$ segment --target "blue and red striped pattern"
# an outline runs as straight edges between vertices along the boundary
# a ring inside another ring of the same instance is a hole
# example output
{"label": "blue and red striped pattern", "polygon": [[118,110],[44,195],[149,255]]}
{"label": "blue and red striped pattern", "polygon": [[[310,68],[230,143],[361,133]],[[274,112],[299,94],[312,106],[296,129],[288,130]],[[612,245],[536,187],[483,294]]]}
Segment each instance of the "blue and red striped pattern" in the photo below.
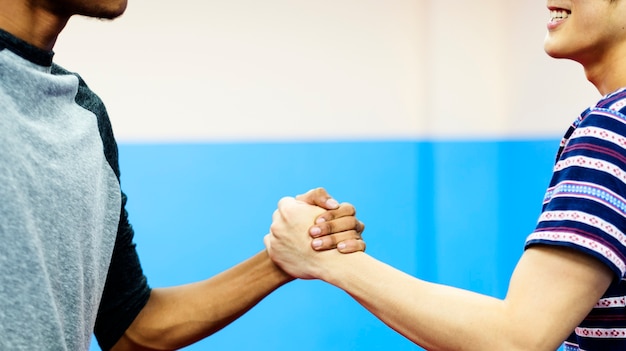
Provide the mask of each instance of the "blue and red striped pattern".
{"label": "blue and red striped pattern", "polygon": [[626,91],[620,90],[604,98],[594,107],[587,109],[572,125],[562,140],[552,179],[545,196],[543,208],[536,229],[527,239],[527,247],[537,244],[567,246],[592,255],[602,261],[616,273],[616,279],[607,292],[568,340],[565,350],[623,350],[626,346],[626,315],[624,311],[626,288],[622,282],[626,272],[626,239],[622,229],[626,227],[626,175],[626,159],[623,155],[626,147]]}

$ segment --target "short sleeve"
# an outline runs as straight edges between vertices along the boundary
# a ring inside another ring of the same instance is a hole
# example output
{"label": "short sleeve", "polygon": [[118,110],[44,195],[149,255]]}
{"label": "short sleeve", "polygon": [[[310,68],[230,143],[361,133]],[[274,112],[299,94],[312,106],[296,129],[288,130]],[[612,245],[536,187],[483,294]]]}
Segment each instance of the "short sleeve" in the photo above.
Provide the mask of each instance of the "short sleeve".
{"label": "short sleeve", "polygon": [[527,238],[526,248],[539,244],[546,245],[569,247],[595,257],[612,269],[617,279],[621,279],[626,272],[626,238],[622,230],[626,227],[626,117],[616,109],[594,108],[586,111],[564,145],[557,159],[550,184],[545,195],[541,214],[534,232]]}
{"label": "short sleeve", "polygon": [[[142,270],[133,240],[134,232],[129,222],[126,208],[127,196],[122,193],[119,223],[109,268],[95,324],[94,331],[97,340],[102,350],[108,350],[114,346],[148,301],[151,291]],[[79,80],[79,86],[76,98],[77,104],[90,111],[97,117],[98,127],[103,145],[103,151],[110,166],[119,180],[120,175],[117,144],[115,140],[106,108],[98,96],[91,91],[80,76],[76,75]],[[53,71],[58,73],[69,74],[69,72],[58,66],[53,64]]]}
{"label": "short sleeve", "polygon": [[150,289],[147,280],[142,271],[133,240],[133,231],[128,221],[127,213],[124,209],[127,199],[123,193],[122,198],[122,214],[109,270],[94,329],[96,338],[102,350],[109,350],[120,338],[146,304],[150,295]]}

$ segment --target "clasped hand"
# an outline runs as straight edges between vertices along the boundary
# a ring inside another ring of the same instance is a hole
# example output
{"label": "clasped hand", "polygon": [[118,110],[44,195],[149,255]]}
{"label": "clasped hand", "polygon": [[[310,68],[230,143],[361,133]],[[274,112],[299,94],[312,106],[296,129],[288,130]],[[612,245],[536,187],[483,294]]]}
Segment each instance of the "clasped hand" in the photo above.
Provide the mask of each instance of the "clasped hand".
{"label": "clasped hand", "polygon": [[364,224],[355,217],[356,213],[354,206],[348,203],[339,204],[321,187],[295,197],[284,197],[278,203],[278,209],[274,212],[270,233],[265,236],[264,242],[269,255],[274,262],[286,272],[295,278],[308,279],[319,278],[319,261],[326,256],[346,254],[365,250],[366,245],[361,236],[364,229]]}

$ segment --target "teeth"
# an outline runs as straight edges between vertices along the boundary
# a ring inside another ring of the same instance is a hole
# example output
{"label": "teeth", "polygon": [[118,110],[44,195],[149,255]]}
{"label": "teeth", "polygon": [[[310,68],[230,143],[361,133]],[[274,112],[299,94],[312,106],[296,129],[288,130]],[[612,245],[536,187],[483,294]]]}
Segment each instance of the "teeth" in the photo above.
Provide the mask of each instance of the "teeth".
{"label": "teeth", "polygon": [[552,21],[556,21],[565,19],[569,17],[569,12],[565,10],[559,10],[561,9],[557,10],[551,10],[550,13],[550,20]]}

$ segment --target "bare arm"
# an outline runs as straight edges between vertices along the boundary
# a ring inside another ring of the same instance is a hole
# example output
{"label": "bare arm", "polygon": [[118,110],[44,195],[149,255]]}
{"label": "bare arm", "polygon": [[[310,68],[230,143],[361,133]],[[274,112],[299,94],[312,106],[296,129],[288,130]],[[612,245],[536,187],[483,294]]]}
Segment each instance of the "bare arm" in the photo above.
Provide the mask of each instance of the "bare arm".
{"label": "bare arm", "polygon": [[430,350],[555,350],[588,313],[609,285],[612,277],[611,271],[592,258],[569,250],[546,248],[530,248],[522,257],[512,277],[507,297],[502,300],[447,286],[425,282],[405,274],[364,254],[358,253],[344,257],[331,258],[322,263],[320,277],[324,280],[345,290],[364,306],[391,327],[416,343]]}
{"label": "bare arm", "polygon": [[273,291],[293,278],[274,265],[264,250],[249,259],[207,280],[177,287],[154,289],[147,304],[120,340],[112,350],[171,350],[181,348],[216,332],[246,312]]}
{"label": "bare arm", "polygon": [[426,282],[406,274],[361,252],[344,256],[334,251],[315,252],[307,248],[304,223],[317,213],[317,209],[287,199],[281,200],[272,225],[272,234],[265,239],[272,259],[287,272],[297,277],[322,279],[346,291],[364,306],[388,325],[414,342],[430,350],[514,350],[553,351],[567,337],[592,308],[609,285],[613,276],[609,268],[589,256],[566,249],[542,247],[530,248],[523,254],[512,277],[506,298],[502,300],[451,287]]}
{"label": "bare arm", "polygon": [[[174,287],[154,289],[146,305],[113,348],[114,351],[127,350],[169,350],[178,349],[197,341],[218,331],[242,315],[277,288],[294,279],[274,264],[265,250],[247,260],[209,279],[195,283]],[[335,248],[338,242],[345,241],[350,243],[343,252],[364,250],[365,245],[361,239],[363,224],[354,218],[355,210],[350,204],[340,205],[326,193],[325,189],[317,188],[298,197],[320,210],[319,217],[311,219],[307,225],[307,233],[318,218],[325,218],[316,227],[316,234],[325,240],[316,250],[330,250],[339,253]],[[312,238],[307,234],[309,249],[311,245]]]}

